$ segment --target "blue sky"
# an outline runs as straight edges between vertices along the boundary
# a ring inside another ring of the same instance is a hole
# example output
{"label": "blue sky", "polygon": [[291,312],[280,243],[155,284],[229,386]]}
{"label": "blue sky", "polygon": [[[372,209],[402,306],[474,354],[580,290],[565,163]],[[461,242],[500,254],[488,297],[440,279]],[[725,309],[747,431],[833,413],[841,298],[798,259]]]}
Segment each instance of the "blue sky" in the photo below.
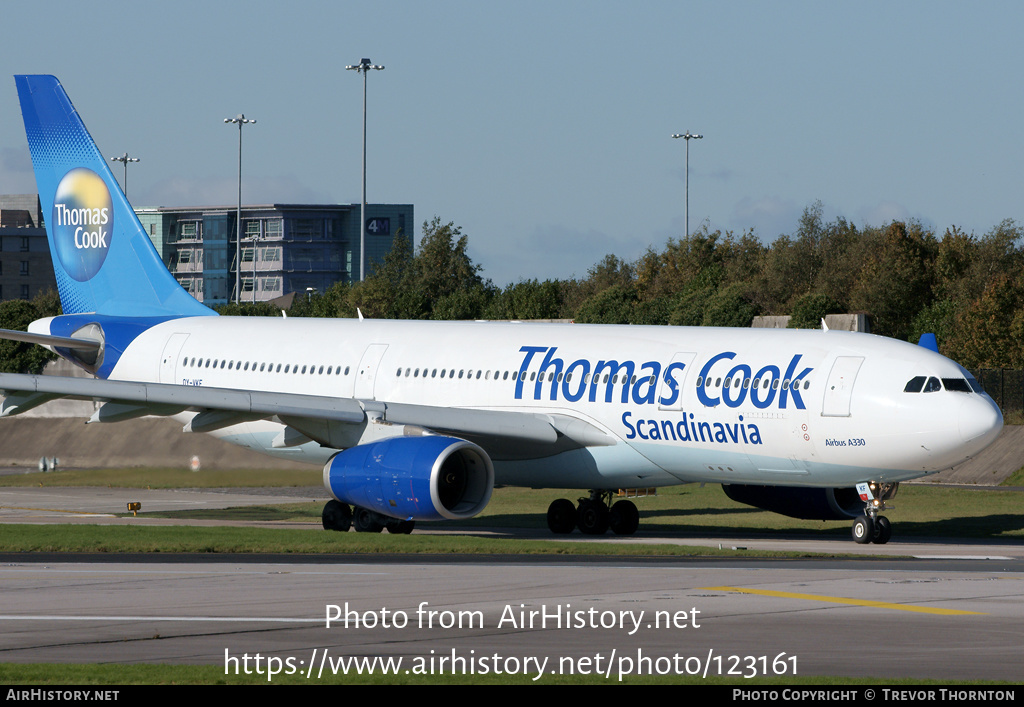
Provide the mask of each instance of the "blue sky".
{"label": "blue sky", "polygon": [[[895,218],[920,220],[940,234],[953,225],[980,235],[1007,217],[1019,220],[1024,158],[1019,126],[1024,96],[1016,89],[1024,57],[1024,4],[1007,2],[666,2],[536,1],[222,2],[5,2],[2,65],[14,73],[51,73],[59,77],[105,155],[137,155],[143,162],[129,167],[129,199],[139,207],[235,203],[238,130],[221,122],[241,112],[259,121],[244,132],[243,199],[247,202],[358,202],[360,193],[362,78],[343,68],[365,56],[388,68],[369,75],[368,200],[414,204],[418,223],[436,216],[464,228],[473,258],[499,286],[526,278],[581,276],[608,252],[630,260],[683,234],[684,143],[669,136],[688,129],[706,136],[690,145],[690,223],[740,232],[751,229],[766,242],[794,230],[802,209],[820,199],[827,218],[842,216],[858,225],[883,225]],[[0,84],[0,193],[35,192],[13,79]]]}

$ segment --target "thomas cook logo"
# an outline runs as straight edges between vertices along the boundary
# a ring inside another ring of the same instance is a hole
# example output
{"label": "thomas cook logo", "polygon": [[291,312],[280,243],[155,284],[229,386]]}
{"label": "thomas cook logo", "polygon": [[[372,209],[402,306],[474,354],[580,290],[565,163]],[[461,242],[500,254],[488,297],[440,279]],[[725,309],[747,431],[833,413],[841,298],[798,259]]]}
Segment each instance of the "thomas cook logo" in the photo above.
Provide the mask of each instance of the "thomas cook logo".
{"label": "thomas cook logo", "polygon": [[108,254],[113,224],[113,212],[110,192],[103,180],[93,171],[83,168],[77,168],[68,172],[59,183],[54,199],[52,225],[56,251],[61,264],[67,274],[77,281],[82,282],[89,280],[99,271]]}

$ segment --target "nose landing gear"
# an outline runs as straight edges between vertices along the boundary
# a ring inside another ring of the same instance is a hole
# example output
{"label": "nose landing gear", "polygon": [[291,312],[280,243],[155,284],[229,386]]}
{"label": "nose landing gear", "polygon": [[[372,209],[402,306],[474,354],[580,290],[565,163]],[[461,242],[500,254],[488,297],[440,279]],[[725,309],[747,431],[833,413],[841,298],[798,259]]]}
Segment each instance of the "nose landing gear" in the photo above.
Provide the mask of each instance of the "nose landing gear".
{"label": "nose landing gear", "polygon": [[859,544],[866,544],[870,543],[881,544],[887,543],[891,537],[893,527],[887,517],[878,513],[893,506],[886,506],[885,501],[894,497],[898,488],[898,483],[881,483],[871,482],[858,484],[857,489],[861,499],[865,502],[865,514],[856,518],[853,523],[851,532],[853,540]]}

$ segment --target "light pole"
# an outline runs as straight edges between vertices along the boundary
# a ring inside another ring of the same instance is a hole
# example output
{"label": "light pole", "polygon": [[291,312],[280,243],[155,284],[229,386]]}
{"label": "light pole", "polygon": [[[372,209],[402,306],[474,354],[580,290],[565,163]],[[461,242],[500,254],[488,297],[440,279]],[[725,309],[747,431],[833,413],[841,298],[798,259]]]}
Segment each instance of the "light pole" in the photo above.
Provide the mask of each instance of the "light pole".
{"label": "light pole", "polygon": [[126,199],[127,197],[127,164],[130,162],[135,163],[141,160],[137,158],[131,158],[126,151],[121,157],[111,157],[109,160],[123,163],[124,167],[123,189]]}
{"label": "light pole", "polygon": [[242,182],[241,178],[242,160],[242,126],[245,124],[253,124],[257,121],[254,119],[247,119],[243,114],[239,114],[234,118],[226,118],[223,122],[227,124],[237,124],[239,132],[238,165],[238,195],[236,221],[236,268],[235,301],[236,304],[240,303],[240,281],[241,259],[241,229],[240,225],[241,217],[241,189]]}
{"label": "light pole", "polygon": [[360,281],[365,280],[365,234],[366,182],[366,136],[367,114],[367,82],[366,77],[369,70],[384,70],[384,65],[373,65],[369,58],[362,58],[359,64],[346,66],[346,70],[354,70],[362,74],[364,81],[363,104],[363,128],[362,161],[362,195],[360,215]]}
{"label": "light pole", "polygon": [[684,216],[684,237],[688,237],[688,163],[689,141],[692,139],[701,139],[704,137],[699,134],[692,134],[688,131],[684,134],[673,134],[671,138],[683,138],[686,142],[686,156],[685,179],[685,193]]}

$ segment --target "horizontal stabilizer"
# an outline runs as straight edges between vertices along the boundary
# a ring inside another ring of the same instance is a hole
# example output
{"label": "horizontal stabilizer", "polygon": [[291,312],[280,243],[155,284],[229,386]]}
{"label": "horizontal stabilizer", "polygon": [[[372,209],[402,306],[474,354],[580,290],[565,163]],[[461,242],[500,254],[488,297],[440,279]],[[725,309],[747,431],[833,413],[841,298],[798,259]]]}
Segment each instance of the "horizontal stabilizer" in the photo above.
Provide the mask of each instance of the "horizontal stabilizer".
{"label": "horizontal stabilizer", "polygon": [[98,340],[56,336],[26,332],[15,330],[0,329],[0,339],[24,342],[57,348],[61,348],[90,351],[99,349],[102,343]]}

